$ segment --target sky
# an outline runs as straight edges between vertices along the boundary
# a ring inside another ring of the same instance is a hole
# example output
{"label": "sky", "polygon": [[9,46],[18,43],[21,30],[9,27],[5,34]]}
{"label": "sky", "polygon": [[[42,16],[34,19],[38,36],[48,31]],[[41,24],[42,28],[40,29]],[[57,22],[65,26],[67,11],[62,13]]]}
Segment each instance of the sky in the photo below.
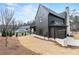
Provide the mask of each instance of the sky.
{"label": "sky", "polygon": [[[31,21],[35,19],[35,16],[38,9],[38,7],[40,3],[0,3],[0,9],[3,8],[5,8],[6,7],[15,11],[14,16],[15,19],[18,20],[23,21],[21,22],[28,23],[26,22]],[[75,3],[69,3],[71,4],[67,3],[41,3],[41,5],[43,5],[52,10],[58,13],[60,13],[64,11],[65,9],[65,7],[69,7],[71,11],[73,9],[79,10],[79,4]]]}

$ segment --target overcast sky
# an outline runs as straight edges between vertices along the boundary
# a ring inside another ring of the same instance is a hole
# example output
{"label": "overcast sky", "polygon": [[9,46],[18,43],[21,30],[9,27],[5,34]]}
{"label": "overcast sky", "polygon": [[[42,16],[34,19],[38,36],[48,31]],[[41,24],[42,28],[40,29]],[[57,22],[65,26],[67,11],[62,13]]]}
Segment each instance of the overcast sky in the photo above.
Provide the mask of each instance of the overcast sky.
{"label": "overcast sky", "polygon": [[[39,4],[37,3],[15,3],[17,4],[9,3],[2,3],[4,4],[0,4],[0,9],[3,8],[8,7],[6,8],[13,9],[15,11],[14,18],[15,16],[16,20],[20,20],[26,23],[27,21],[34,20],[36,14]],[[70,9],[75,9],[79,10],[79,4],[75,3],[76,4],[69,4],[63,3],[65,4],[57,3],[42,3],[42,5],[46,6],[47,8],[51,8],[50,9],[59,13],[64,11],[66,9],[64,8],[68,6]]]}

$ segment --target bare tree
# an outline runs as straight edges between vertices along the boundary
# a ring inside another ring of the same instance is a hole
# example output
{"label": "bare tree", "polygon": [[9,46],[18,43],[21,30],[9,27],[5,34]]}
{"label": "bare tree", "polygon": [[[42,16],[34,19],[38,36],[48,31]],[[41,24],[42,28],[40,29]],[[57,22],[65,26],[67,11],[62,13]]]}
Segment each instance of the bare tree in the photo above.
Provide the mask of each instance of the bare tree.
{"label": "bare tree", "polygon": [[16,21],[14,17],[10,23],[10,30],[14,31],[15,30],[17,26],[16,25]]}
{"label": "bare tree", "polygon": [[[10,23],[13,19],[14,14],[14,10],[6,8],[4,8],[0,10],[0,20],[3,26],[3,30],[8,31],[9,27],[8,29]],[[8,41],[7,42],[8,37],[6,35],[5,44],[6,48],[7,47]]]}
{"label": "bare tree", "polygon": [[71,10],[70,11],[70,16],[71,20],[74,20],[74,17],[78,15],[79,15],[79,12],[75,9]]}
{"label": "bare tree", "polygon": [[[78,10],[74,9],[70,11],[70,17],[71,21],[70,19],[71,27],[74,25],[75,25],[75,29],[77,30],[79,23],[79,14]],[[73,28],[72,27],[72,29],[73,29]]]}

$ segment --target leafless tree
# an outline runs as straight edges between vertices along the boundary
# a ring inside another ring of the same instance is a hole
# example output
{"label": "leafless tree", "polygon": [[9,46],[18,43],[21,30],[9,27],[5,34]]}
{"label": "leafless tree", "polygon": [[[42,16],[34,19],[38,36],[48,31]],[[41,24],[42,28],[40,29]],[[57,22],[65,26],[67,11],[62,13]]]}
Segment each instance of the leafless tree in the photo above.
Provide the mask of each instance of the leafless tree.
{"label": "leafless tree", "polygon": [[70,20],[71,26],[75,25],[75,29],[77,29],[79,24],[79,14],[78,10],[74,9],[70,11]]}
{"label": "leafless tree", "polygon": [[71,10],[70,9],[70,14],[71,20],[74,20],[74,17],[78,15],[79,15],[79,12],[75,9]]}
{"label": "leafless tree", "polygon": [[16,25],[16,19],[14,17],[10,23],[10,25],[9,29],[13,31],[15,30],[17,26]]}
{"label": "leafless tree", "polygon": [[[3,29],[6,31],[8,31],[9,27],[8,29],[9,25],[13,19],[14,14],[14,10],[6,8],[2,8],[0,11],[0,20],[3,26]],[[7,42],[8,37],[6,35],[5,44],[6,48],[7,47],[8,41]]]}

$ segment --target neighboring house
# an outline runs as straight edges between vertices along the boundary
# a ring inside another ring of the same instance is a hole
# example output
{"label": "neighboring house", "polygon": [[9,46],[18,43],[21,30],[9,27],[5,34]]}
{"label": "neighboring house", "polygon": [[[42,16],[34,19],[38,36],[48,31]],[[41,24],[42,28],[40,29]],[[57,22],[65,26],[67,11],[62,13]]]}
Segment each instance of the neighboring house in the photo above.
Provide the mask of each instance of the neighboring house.
{"label": "neighboring house", "polygon": [[19,33],[28,33],[26,32],[30,31],[30,26],[22,26],[14,32]]}
{"label": "neighboring house", "polygon": [[34,32],[35,34],[49,37],[58,38],[65,38],[67,35],[67,31],[66,18],[66,12],[61,12],[63,13],[58,14],[55,12],[51,10],[44,6],[40,5],[39,6],[35,19],[35,25],[31,26],[31,28],[34,28]]}

